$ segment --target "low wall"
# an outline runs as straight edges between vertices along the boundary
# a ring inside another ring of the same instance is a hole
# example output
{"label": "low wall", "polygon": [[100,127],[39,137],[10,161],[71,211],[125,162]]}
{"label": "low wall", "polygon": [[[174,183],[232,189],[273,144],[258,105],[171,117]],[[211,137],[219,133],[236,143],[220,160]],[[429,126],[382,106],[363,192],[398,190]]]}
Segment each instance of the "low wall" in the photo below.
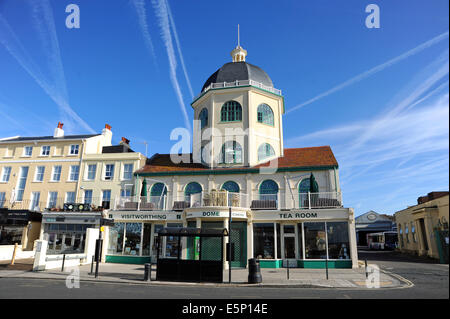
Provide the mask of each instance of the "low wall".
{"label": "low wall", "polygon": [[[65,257],[64,263],[64,267],[78,266],[90,263],[87,260],[85,255],[77,254],[66,254]],[[45,269],[50,269],[61,268],[63,263],[64,255],[60,254],[61,255],[48,255],[46,256],[46,260]]]}
{"label": "low wall", "polygon": [[[14,245],[0,245],[0,261],[9,260],[9,262],[12,258],[14,249]],[[16,253],[16,260],[19,259],[34,258],[34,251],[23,251],[22,249],[22,245],[18,245]]]}

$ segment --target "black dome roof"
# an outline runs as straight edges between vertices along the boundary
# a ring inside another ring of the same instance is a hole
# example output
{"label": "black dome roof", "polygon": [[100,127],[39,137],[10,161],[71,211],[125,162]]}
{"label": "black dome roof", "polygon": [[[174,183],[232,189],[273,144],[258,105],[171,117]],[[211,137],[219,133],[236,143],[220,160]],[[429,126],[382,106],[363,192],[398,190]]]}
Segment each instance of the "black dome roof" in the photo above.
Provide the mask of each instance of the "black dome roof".
{"label": "black dome roof", "polygon": [[270,87],[274,87],[272,81],[265,71],[258,67],[254,65],[250,64],[246,62],[231,62],[225,64],[219,69],[211,75],[205,83],[202,88],[202,93],[211,83],[232,82],[239,80],[251,80],[262,83],[262,84]]}

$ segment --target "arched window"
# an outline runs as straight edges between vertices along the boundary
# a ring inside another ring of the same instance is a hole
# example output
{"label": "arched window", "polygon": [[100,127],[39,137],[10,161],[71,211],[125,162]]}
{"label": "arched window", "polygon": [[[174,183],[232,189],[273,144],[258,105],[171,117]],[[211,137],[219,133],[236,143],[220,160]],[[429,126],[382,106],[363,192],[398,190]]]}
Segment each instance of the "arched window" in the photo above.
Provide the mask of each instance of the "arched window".
{"label": "arched window", "polygon": [[207,108],[203,108],[200,113],[199,115],[199,119],[201,123],[201,129],[202,129],[208,125],[208,112]]}
{"label": "arched window", "polygon": [[222,190],[227,190],[228,192],[239,193],[240,189],[238,184],[236,182],[232,181],[226,181],[222,186]]}
{"label": "arched window", "polygon": [[228,101],[222,106],[221,111],[221,121],[224,122],[242,121],[242,108],[240,104],[238,102],[234,101]]}
{"label": "arched window", "polygon": [[150,196],[156,196],[167,195],[167,187],[162,183],[155,183],[152,187],[150,192]]}
{"label": "arched window", "polygon": [[234,141],[228,141],[223,144],[223,145],[221,150],[219,162],[222,163],[228,164],[233,163],[242,163],[242,148],[238,142]]}
{"label": "arched window", "polygon": [[266,143],[264,143],[260,145],[258,149],[258,161],[265,160],[263,159],[271,157],[275,155],[275,152],[273,148],[270,144]]}
{"label": "arched window", "polygon": [[257,109],[257,119],[259,123],[262,123],[274,126],[274,115],[272,110],[270,106],[266,104],[260,104]]}
{"label": "arched window", "polygon": [[299,207],[306,207],[309,205],[308,202],[308,192],[310,192],[310,178],[305,178],[300,182],[298,191],[299,193]]}
{"label": "arched window", "polygon": [[185,195],[188,196],[202,192],[202,188],[200,184],[196,182],[190,182],[190,183],[186,185],[185,190]]}
{"label": "arched window", "polygon": [[259,188],[260,198],[262,200],[277,200],[278,189],[279,191],[278,185],[275,181],[271,180],[266,180],[261,183],[261,184]]}

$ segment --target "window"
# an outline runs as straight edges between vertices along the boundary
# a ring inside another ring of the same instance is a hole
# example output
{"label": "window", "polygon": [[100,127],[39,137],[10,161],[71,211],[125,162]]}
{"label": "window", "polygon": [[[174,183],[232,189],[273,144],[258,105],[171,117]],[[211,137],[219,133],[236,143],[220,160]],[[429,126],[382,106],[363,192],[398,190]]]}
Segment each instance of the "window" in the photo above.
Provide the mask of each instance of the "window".
{"label": "window", "polygon": [[43,166],[38,166],[37,168],[36,166],[35,182],[42,182],[44,177],[45,167]]}
{"label": "window", "polygon": [[417,242],[415,227],[414,222],[411,222],[411,231],[413,242]]}
{"label": "window", "polygon": [[47,207],[50,208],[55,208],[57,203],[57,192],[49,192],[48,199],[48,203]]}
{"label": "window", "polygon": [[124,180],[130,180],[132,179],[133,169],[133,164],[124,164],[124,168],[123,177]]}
{"label": "window", "polygon": [[150,196],[156,196],[167,195],[167,187],[162,183],[156,183],[151,187]]}
{"label": "window", "polygon": [[326,222],[327,227],[328,249],[328,259],[350,259],[350,251],[348,229],[348,222]]}
{"label": "window", "polygon": [[140,254],[141,233],[142,231],[142,223],[126,223],[126,227],[125,242],[123,254],[126,255],[139,256]]}
{"label": "window", "polygon": [[228,141],[223,144],[220,155],[220,163],[229,164],[242,163],[242,149],[240,145],[240,144],[235,141]]}
{"label": "window", "polygon": [[228,101],[222,106],[221,111],[221,121],[224,122],[242,121],[242,108],[240,104],[238,102],[234,101]]}
{"label": "window", "polygon": [[3,167],[2,171],[1,182],[9,182],[11,171],[11,167]]}
{"label": "window", "polygon": [[69,181],[77,181],[79,176],[79,166],[77,165],[72,165],[71,167],[70,165]]}
{"label": "window", "polygon": [[42,146],[41,151],[41,156],[49,156],[50,152],[50,146]]}
{"label": "window", "polygon": [[92,200],[93,192],[92,190],[85,190],[84,193],[84,204],[92,204]]}
{"label": "window", "polygon": [[61,175],[62,166],[61,166],[57,165],[59,166],[54,166],[53,168],[52,177],[52,181],[56,182],[60,181]]}
{"label": "window", "polygon": [[114,226],[110,227],[109,233],[109,237],[108,254],[122,254],[123,248],[124,233],[125,223],[114,223]]}
{"label": "window", "polygon": [[327,257],[326,244],[326,240],[325,223],[319,222],[314,222],[310,223],[304,223],[305,248],[305,259],[326,259]]}
{"label": "window", "polygon": [[79,145],[70,145],[69,154],[72,155],[77,155],[79,152]]}
{"label": "window", "polygon": [[261,183],[259,190],[260,196],[260,200],[277,200],[278,196],[278,185],[275,181],[271,180],[266,180]]}
{"label": "window", "polygon": [[404,245],[403,238],[403,231],[400,223],[398,226],[399,235],[400,243],[400,247],[401,249]]}
{"label": "window", "polygon": [[258,149],[258,161],[260,161],[270,157],[275,156],[275,152],[273,148],[270,144],[266,143],[264,143],[260,145]]}
{"label": "window", "polygon": [[28,156],[26,157],[32,156],[32,151],[33,147],[31,146],[26,146],[25,145],[24,150],[23,156]]}
{"label": "window", "polygon": [[75,192],[66,192],[66,196],[65,203],[75,203]]}
{"label": "window", "polygon": [[407,224],[405,224],[405,232],[406,242],[409,243],[409,229]]}
{"label": "window", "polygon": [[114,176],[114,164],[106,164],[105,169],[105,180],[112,180]]}
{"label": "window", "polygon": [[200,113],[199,115],[199,119],[201,123],[201,129],[202,129],[208,125],[208,112],[207,108],[203,108]]}
{"label": "window", "polygon": [[226,181],[222,186],[222,190],[227,190],[229,192],[238,193],[240,192],[240,188],[239,186],[236,182],[232,181]]}
{"label": "window", "polygon": [[274,223],[255,223],[253,225],[254,247],[254,257],[261,259],[275,259],[275,246],[274,227]]}
{"label": "window", "polygon": [[6,192],[0,192],[0,208],[2,208],[3,207],[5,202],[6,202]]}
{"label": "window", "polygon": [[30,208],[28,209],[33,210],[39,210],[39,204],[40,196],[40,192],[32,192],[31,195],[32,200],[31,201]]}
{"label": "window", "polygon": [[17,194],[15,200],[18,201],[22,201],[23,199],[24,190],[26,185],[27,178],[29,167],[21,167],[18,181],[17,190]]}
{"label": "window", "polygon": [[121,189],[120,194],[121,197],[131,197],[132,195],[131,188],[124,188],[126,189]]}
{"label": "window", "polygon": [[259,123],[262,123],[274,126],[274,115],[272,110],[271,107],[266,104],[260,104],[257,109],[257,119]]}
{"label": "window", "polygon": [[95,180],[96,174],[96,169],[97,165],[95,164],[89,164],[88,167],[87,180]]}
{"label": "window", "polygon": [[185,200],[189,202],[190,200],[191,195],[195,194],[200,193],[202,192],[202,188],[200,184],[196,182],[190,182],[192,183],[187,184],[185,188]]}
{"label": "window", "polygon": [[111,194],[111,190],[103,190],[102,195],[102,206],[104,209],[108,209],[110,208]]}

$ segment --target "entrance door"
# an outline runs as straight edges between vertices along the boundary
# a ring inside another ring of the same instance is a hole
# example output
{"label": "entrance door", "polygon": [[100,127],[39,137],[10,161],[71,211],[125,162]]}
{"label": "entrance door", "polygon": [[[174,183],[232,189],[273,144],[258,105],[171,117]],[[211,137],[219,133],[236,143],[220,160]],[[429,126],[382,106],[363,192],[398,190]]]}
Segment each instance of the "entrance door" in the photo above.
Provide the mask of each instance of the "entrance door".
{"label": "entrance door", "polygon": [[230,238],[233,245],[234,243],[234,261],[231,262],[232,267],[246,267],[247,261],[247,222],[232,222]]}
{"label": "entrance door", "polygon": [[295,225],[283,225],[283,238],[282,257],[284,260],[284,265],[287,266],[286,262],[287,264],[288,262],[290,267],[294,267],[296,264],[296,229]]}

